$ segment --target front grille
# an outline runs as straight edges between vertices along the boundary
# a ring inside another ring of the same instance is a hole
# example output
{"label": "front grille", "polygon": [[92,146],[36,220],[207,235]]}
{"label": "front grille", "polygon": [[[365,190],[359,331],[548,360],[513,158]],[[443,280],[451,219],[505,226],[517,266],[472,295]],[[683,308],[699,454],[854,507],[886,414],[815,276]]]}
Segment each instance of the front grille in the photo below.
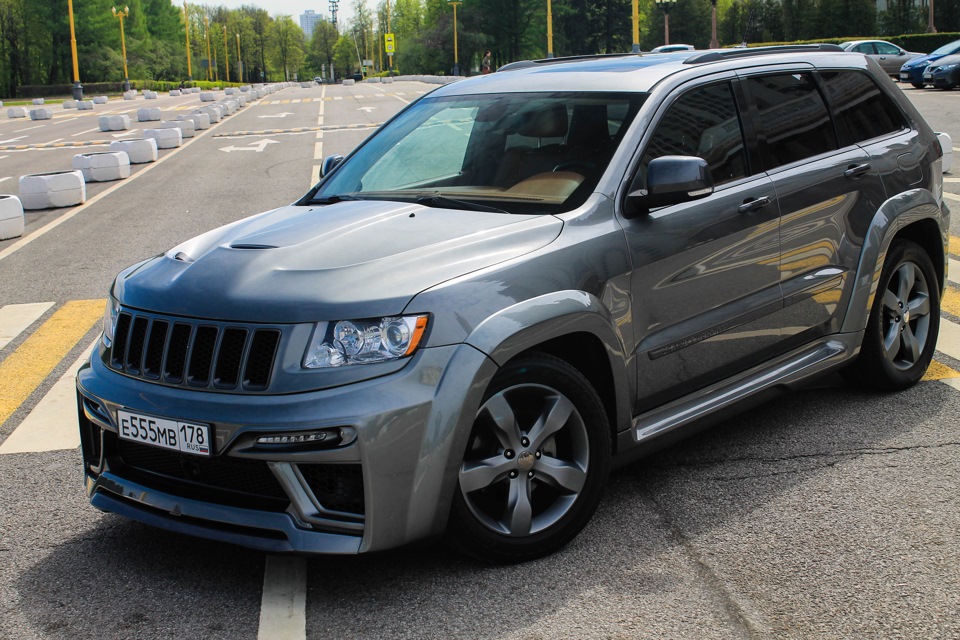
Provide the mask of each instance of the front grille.
{"label": "front grille", "polygon": [[362,471],[361,464],[297,464],[298,469],[319,503],[328,510],[363,515],[365,511]]}
{"label": "front grille", "polygon": [[168,450],[121,439],[111,432],[104,432],[110,469],[119,475],[149,487],[183,497],[238,507],[276,511],[283,511],[289,504],[289,499],[276,478],[264,461],[221,456],[207,458]]}
{"label": "front grille", "polygon": [[176,319],[124,310],[118,316],[109,362],[112,367],[129,375],[179,386],[224,390],[265,391],[269,384],[281,337],[280,328],[253,327]]}

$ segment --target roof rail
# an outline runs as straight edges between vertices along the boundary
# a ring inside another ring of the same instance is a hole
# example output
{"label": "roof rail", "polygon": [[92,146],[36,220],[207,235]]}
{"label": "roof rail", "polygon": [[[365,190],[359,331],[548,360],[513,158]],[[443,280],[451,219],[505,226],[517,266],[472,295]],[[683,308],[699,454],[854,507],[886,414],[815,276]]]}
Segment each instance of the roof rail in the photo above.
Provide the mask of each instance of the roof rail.
{"label": "roof rail", "polygon": [[737,58],[781,53],[798,52],[841,52],[845,51],[836,44],[815,44],[785,45],[749,48],[742,47],[720,50],[714,50],[690,57],[685,60],[683,64],[697,64]]}
{"label": "roof rail", "polygon": [[634,56],[640,56],[640,54],[631,52],[627,53],[595,54],[570,56],[531,60],[525,60],[508,63],[498,68],[497,72],[516,70],[540,65],[569,62],[581,60],[605,59],[610,58],[618,58]]}

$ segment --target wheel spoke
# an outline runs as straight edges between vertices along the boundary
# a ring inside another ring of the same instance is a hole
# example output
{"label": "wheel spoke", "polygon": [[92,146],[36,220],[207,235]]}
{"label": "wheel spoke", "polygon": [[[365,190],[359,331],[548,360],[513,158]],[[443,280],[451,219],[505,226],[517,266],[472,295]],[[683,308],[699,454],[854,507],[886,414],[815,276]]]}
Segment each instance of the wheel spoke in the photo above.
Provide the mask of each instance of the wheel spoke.
{"label": "wheel spoke", "polygon": [[891,322],[888,330],[883,338],[883,346],[884,354],[888,361],[893,362],[898,354],[900,348],[901,336],[899,329],[899,324]]}
{"label": "wheel spoke", "polygon": [[909,324],[906,324],[901,334],[901,340],[906,354],[909,354],[909,362],[911,365],[917,362],[920,356],[920,352],[921,350],[919,341],[916,338]]}
{"label": "wheel spoke", "polygon": [[532,505],[530,499],[530,483],[524,475],[511,480],[507,506],[508,534],[516,536],[529,535],[532,525]]}
{"label": "wheel spoke", "polygon": [[516,466],[515,462],[507,459],[500,455],[475,461],[464,461],[460,471],[459,478],[461,489],[465,494],[488,487],[506,477],[510,469]]}
{"label": "wheel spoke", "polygon": [[563,428],[575,409],[571,401],[564,396],[553,396],[544,402],[543,411],[530,431],[529,436],[531,449],[539,449],[548,438]]}
{"label": "wheel spoke", "polygon": [[512,408],[503,394],[496,394],[483,405],[483,409],[489,416],[495,428],[494,432],[501,445],[505,449],[517,448],[519,443],[519,431],[515,415]]}
{"label": "wheel spoke", "polygon": [[884,292],[882,300],[883,307],[892,315],[900,315],[901,311],[899,304],[900,301],[895,293],[889,290]]}
{"label": "wheel spoke", "polygon": [[907,305],[910,312],[911,321],[928,315],[930,312],[930,302],[929,295],[924,293],[918,293]]}
{"label": "wheel spoke", "polygon": [[586,472],[575,464],[550,456],[543,455],[534,467],[537,478],[558,489],[576,494],[581,491],[586,480]]}
{"label": "wheel spoke", "polygon": [[897,296],[901,302],[905,303],[909,300],[909,296],[914,287],[915,279],[915,268],[912,262],[904,262],[897,272],[899,277],[898,293]]}

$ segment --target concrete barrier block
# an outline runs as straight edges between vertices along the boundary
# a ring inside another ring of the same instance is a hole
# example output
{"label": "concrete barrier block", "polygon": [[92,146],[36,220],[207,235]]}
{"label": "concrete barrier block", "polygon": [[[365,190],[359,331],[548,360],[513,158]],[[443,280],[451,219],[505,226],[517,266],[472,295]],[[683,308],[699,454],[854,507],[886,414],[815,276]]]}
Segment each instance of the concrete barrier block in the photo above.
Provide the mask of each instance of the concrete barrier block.
{"label": "concrete barrier block", "polygon": [[239,105],[236,101],[230,100],[226,100],[218,103],[224,110],[226,115],[233,115],[237,110]]}
{"label": "concrete barrier block", "polygon": [[158,158],[158,147],[155,139],[149,138],[144,139],[133,139],[112,141],[109,148],[111,152],[121,152],[126,153],[131,164],[139,164],[155,162]]}
{"label": "concrete barrier block", "polygon": [[244,93],[248,92],[252,90],[252,85],[245,85],[240,87],[240,91]]}
{"label": "concrete barrier block", "polygon": [[230,96],[234,95],[238,92],[235,88],[229,87],[224,90],[225,94],[225,95]]}
{"label": "concrete barrier block", "polygon": [[156,140],[158,149],[176,148],[182,146],[182,135],[180,130],[176,128],[170,128],[162,129],[145,129],[144,134],[145,138],[151,138]]}
{"label": "concrete barrier block", "polygon": [[127,114],[119,114],[117,115],[105,115],[99,117],[99,124],[100,130],[104,132],[113,131],[121,131],[128,130],[132,122]]}
{"label": "concrete barrier block", "polygon": [[163,121],[160,126],[161,129],[167,129],[174,128],[180,130],[182,138],[192,138],[195,134],[195,126],[192,120],[178,120],[174,121]]}
{"label": "concrete barrier block", "polygon": [[158,108],[140,108],[137,113],[138,122],[160,121],[162,119],[161,110]]}
{"label": "concrete barrier block", "polygon": [[24,175],[19,178],[20,199],[24,209],[30,210],[72,206],[80,204],[86,201],[85,181],[81,172],[77,170]]}
{"label": "concrete barrier block", "polygon": [[112,152],[78,154],[74,156],[72,165],[75,170],[80,170],[86,182],[100,182],[120,180],[130,176],[130,162],[128,154],[124,152]]}
{"label": "concrete barrier block", "polygon": [[144,98],[148,100],[154,100],[158,98],[158,96],[157,92],[145,90],[143,93],[144,94]]}
{"label": "concrete barrier block", "polygon": [[220,107],[215,105],[205,106],[194,112],[204,113],[208,115],[210,119],[211,123],[217,123],[222,119],[223,115],[223,111]]}
{"label": "concrete barrier block", "polygon": [[951,170],[953,159],[953,143],[950,135],[942,132],[937,132],[937,136],[940,142],[943,151],[942,164],[942,172],[947,173]]}
{"label": "concrete barrier block", "polygon": [[95,96],[92,101],[96,104],[106,104],[110,101],[109,100],[107,96]]}
{"label": "concrete barrier block", "polygon": [[217,92],[221,90],[221,88],[217,86],[215,87],[213,87],[212,91]]}
{"label": "concrete barrier block", "polygon": [[210,127],[211,122],[209,114],[203,113],[194,113],[190,114],[181,114],[177,116],[177,121],[190,121],[193,123],[195,131],[206,129]]}
{"label": "concrete barrier block", "polygon": [[132,90],[133,91],[128,91],[123,93],[123,99],[126,100],[133,100],[136,98],[137,92]]}
{"label": "concrete barrier block", "polygon": [[382,79],[381,77],[368,77],[365,82],[372,83],[381,83]]}
{"label": "concrete barrier block", "polygon": [[43,98],[36,98],[32,100],[32,104],[37,106],[44,105],[45,103],[45,99]]}
{"label": "concrete barrier block", "polygon": [[1,100],[0,102],[0,108],[4,107],[3,106],[3,102]]}
{"label": "concrete barrier block", "polygon": [[26,108],[22,107],[14,107],[12,108],[8,108],[7,113],[8,118],[25,118],[28,116],[28,112]]}
{"label": "concrete barrier block", "polygon": [[315,84],[313,83],[307,82],[304,82],[300,83],[300,88],[306,89],[310,88]]}
{"label": "concrete barrier block", "polygon": [[391,77],[384,77],[382,80],[383,83],[389,84],[394,82],[393,78]]}
{"label": "concrete barrier block", "polygon": [[47,120],[52,119],[53,115],[52,109],[46,108],[41,108],[37,109],[32,109],[30,112],[30,116],[31,120]]}
{"label": "concrete barrier block", "polygon": [[0,240],[4,240],[21,236],[24,231],[24,212],[22,204],[19,198],[14,195],[0,195]]}
{"label": "concrete barrier block", "polygon": [[352,79],[344,79],[342,83],[345,86],[351,86],[355,85],[355,80],[351,78]]}
{"label": "concrete barrier block", "polygon": [[240,108],[242,108],[246,106],[247,102],[247,98],[243,95],[239,95],[237,98]]}
{"label": "concrete barrier block", "polygon": [[77,101],[73,100],[64,100],[61,107],[65,110],[70,109],[77,109]]}
{"label": "concrete barrier block", "polygon": [[169,92],[169,96],[172,97],[180,97],[182,94],[180,90],[170,90]]}
{"label": "concrete barrier block", "polygon": [[212,102],[216,100],[216,96],[213,92],[205,91],[200,93],[200,98],[201,102]]}
{"label": "concrete barrier block", "polygon": [[77,110],[94,110],[94,105],[93,101],[82,100],[77,102]]}

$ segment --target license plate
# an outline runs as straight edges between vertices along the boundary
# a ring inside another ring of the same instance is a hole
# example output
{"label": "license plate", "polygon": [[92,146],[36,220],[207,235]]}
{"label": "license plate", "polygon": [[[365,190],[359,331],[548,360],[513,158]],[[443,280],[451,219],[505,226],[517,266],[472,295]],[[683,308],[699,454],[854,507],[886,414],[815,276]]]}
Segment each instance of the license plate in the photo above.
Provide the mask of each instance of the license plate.
{"label": "license plate", "polygon": [[203,456],[211,456],[210,425],[186,422],[139,414],[118,410],[119,437],[125,439],[172,450]]}
{"label": "license plate", "polygon": [[909,74],[905,73],[901,73],[900,75],[900,79],[901,81],[905,81],[909,80]]}
{"label": "license plate", "polygon": [[931,80],[932,78],[932,73],[924,73],[923,76],[924,80]]}

